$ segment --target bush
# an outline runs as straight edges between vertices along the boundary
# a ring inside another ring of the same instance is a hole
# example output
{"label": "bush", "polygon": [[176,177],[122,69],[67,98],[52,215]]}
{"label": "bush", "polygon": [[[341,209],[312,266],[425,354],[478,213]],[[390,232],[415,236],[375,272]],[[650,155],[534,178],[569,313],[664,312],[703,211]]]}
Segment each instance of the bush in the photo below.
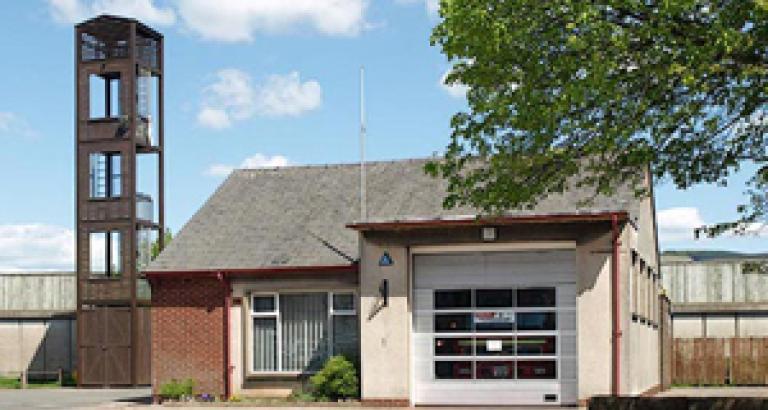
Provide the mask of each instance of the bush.
{"label": "bush", "polygon": [[354,398],[358,397],[359,391],[359,380],[355,367],[349,360],[342,356],[333,356],[328,360],[320,371],[310,378],[310,384],[312,388],[313,395],[319,400],[329,400],[336,401],[340,399]]}
{"label": "bush", "polygon": [[162,384],[160,388],[160,396],[166,399],[179,400],[185,396],[191,396],[193,392],[194,386],[194,381],[191,379],[187,379],[180,383],[177,379],[173,379],[168,383]]}

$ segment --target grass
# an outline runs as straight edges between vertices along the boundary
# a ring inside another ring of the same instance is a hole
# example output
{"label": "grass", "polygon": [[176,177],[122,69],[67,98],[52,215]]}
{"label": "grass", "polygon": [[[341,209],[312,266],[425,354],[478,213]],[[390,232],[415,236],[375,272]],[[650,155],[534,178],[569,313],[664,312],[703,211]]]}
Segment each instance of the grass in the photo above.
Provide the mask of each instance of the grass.
{"label": "grass", "polygon": [[[9,377],[0,377],[0,389],[21,389],[21,383],[19,378]],[[30,381],[27,386],[30,389],[58,388],[62,386],[56,381]]]}

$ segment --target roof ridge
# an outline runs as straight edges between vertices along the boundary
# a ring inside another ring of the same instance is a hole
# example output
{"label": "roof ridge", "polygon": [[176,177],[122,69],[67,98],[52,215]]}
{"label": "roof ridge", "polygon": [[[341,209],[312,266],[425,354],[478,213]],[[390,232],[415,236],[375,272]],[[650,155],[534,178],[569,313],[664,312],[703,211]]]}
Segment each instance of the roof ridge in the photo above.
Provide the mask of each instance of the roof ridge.
{"label": "roof ridge", "polygon": [[[361,164],[358,162],[348,162],[344,163],[309,164],[307,164],[265,167],[251,168],[237,168],[233,170],[233,173],[256,173],[286,169],[297,169],[340,168],[357,167]],[[422,157],[418,158],[411,158],[384,160],[366,161],[364,165],[376,165],[387,164],[406,163],[425,162],[432,159],[440,159],[433,157]]]}

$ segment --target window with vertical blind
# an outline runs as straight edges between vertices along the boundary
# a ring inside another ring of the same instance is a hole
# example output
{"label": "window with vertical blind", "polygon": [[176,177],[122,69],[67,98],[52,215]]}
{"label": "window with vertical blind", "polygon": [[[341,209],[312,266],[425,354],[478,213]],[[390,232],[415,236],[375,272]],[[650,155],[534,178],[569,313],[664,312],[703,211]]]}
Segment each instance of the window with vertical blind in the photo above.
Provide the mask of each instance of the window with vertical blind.
{"label": "window with vertical blind", "polygon": [[306,293],[262,294],[256,293],[251,295],[252,349],[252,371],[256,373],[261,372],[313,372],[319,370],[330,355],[343,354],[354,358],[358,356],[358,335],[357,314],[354,294],[347,292],[308,292]]}

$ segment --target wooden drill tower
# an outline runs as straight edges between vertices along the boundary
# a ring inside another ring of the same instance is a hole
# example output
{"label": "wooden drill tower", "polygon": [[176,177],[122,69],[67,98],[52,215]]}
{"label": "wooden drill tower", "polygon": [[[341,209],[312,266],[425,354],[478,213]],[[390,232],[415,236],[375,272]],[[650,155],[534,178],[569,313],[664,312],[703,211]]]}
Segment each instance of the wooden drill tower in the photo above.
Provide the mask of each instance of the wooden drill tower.
{"label": "wooden drill tower", "polygon": [[[164,217],[163,156],[163,38],[161,34],[133,19],[103,15],[78,24],[75,29],[76,121],[76,233],[78,384],[86,386],[136,386],[150,383],[150,344],[149,285],[140,272],[163,245]],[[155,196],[139,192],[145,185]],[[144,171],[149,171],[150,177],[144,178]]]}

